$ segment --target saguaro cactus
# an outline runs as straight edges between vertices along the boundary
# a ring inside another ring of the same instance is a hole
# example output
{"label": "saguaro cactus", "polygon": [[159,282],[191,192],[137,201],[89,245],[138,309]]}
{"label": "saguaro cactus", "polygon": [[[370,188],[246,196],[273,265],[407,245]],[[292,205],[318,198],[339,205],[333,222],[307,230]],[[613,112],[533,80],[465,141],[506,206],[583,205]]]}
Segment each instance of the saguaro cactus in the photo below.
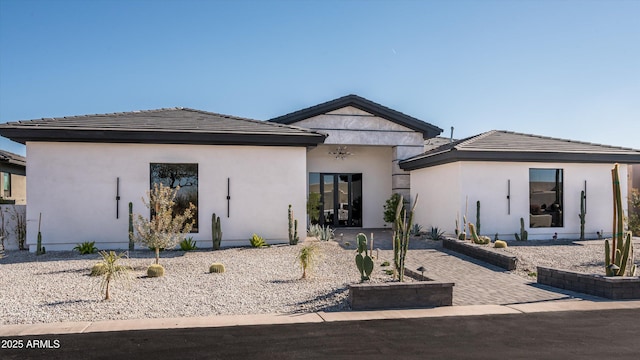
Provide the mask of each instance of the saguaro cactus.
{"label": "saguaro cactus", "polygon": [[369,279],[374,267],[373,261],[367,249],[367,239],[365,234],[359,233],[356,238],[358,247],[358,253],[355,259],[357,267],[361,275],[361,281],[369,280]]}
{"label": "saguaro cactus", "polygon": [[220,221],[220,217],[217,217],[215,213],[213,213],[212,218],[212,236],[213,250],[219,250],[220,248],[222,236],[221,226]]}
{"label": "saguaro cactus", "polygon": [[295,245],[299,242],[299,238],[297,230],[297,226],[298,222],[294,219],[292,207],[289,203],[288,210],[288,228],[289,244],[291,245]]}
{"label": "saguaro cactus", "polygon": [[477,207],[476,216],[476,222],[475,227],[476,225],[477,234],[481,234],[481,230],[480,215],[480,203],[479,199],[476,203]]}
{"label": "saguaro cactus", "polygon": [[133,216],[133,206],[132,202],[129,202],[128,207],[128,227],[129,247],[129,251],[133,251],[135,246],[134,237]]}
{"label": "saguaro cactus", "polygon": [[515,237],[517,241],[527,241],[528,239],[528,233],[525,229],[524,220],[525,219],[521,217],[520,220],[521,227],[520,228],[520,235],[517,233],[515,233]]}
{"label": "saguaro cactus", "polygon": [[584,232],[585,230],[586,209],[585,204],[585,200],[586,198],[584,190],[582,192],[581,190],[580,207],[580,214],[578,215],[580,220],[580,240],[585,240]]}

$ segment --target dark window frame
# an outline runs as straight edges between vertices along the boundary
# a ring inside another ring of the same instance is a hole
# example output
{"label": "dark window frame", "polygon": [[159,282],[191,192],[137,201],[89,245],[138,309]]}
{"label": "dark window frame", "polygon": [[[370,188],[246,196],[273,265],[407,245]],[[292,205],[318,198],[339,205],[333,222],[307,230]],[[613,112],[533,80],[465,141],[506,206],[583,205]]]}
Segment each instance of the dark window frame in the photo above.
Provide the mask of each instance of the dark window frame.
{"label": "dark window frame", "polygon": [[529,228],[560,228],[564,227],[564,169],[560,168],[529,168]]}

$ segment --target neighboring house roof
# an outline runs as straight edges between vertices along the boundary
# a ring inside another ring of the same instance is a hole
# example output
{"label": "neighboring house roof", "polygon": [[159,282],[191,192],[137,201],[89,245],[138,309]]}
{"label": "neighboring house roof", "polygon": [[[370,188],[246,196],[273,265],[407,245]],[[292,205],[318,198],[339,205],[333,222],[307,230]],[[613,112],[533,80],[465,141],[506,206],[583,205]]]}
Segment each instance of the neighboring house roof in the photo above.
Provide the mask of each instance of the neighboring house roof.
{"label": "neighboring house roof", "polygon": [[26,158],[20,155],[9,152],[8,151],[0,150],[0,163],[10,164],[15,165],[19,167],[23,167],[23,169],[26,165]]}
{"label": "neighboring house roof", "polygon": [[442,137],[435,137],[425,140],[424,143],[425,151],[428,151],[443,145],[451,143],[454,141],[457,141],[457,139],[454,139]]}
{"label": "neighboring house roof", "polygon": [[19,143],[30,141],[92,142],[198,144],[311,146],[324,142],[326,135],[316,131],[290,126],[185,108],[167,108],[163,109],[64,117],[12,122],[0,125],[0,134]]}
{"label": "neighboring house roof", "polygon": [[427,151],[420,155],[401,161],[399,165],[403,170],[413,170],[458,161],[495,161],[518,162],[567,162],[590,163],[608,163],[617,162],[629,164],[640,163],[640,150],[575,141],[549,137],[498,130],[493,130],[464,139],[448,143]]}
{"label": "neighboring house roof", "polygon": [[356,95],[351,94],[317,105],[271,119],[268,121],[283,124],[291,124],[316,116],[349,106],[352,106],[356,108],[419,132],[423,133],[424,138],[431,138],[440,134],[443,130],[438,127],[418,119],[397,111]]}

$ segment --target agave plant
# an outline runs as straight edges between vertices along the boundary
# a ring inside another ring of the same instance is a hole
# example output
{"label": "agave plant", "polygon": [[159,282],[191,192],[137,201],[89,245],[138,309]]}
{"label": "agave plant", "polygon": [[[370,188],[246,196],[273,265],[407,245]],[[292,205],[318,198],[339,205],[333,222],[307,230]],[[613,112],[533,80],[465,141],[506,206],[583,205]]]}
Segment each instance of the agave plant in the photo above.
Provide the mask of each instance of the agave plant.
{"label": "agave plant", "polygon": [[327,225],[327,226],[320,227],[319,235],[317,237],[319,240],[326,241],[332,240],[335,236],[335,230],[331,228]]}
{"label": "agave plant", "polygon": [[95,241],[93,242],[85,242],[78,244],[72,249],[79,251],[79,253],[83,255],[96,253],[98,250],[96,246],[95,245]]}
{"label": "agave plant", "polygon": [[197,248],[196,243],[197,242],[193,240],[193,237],[188,237],[190,238],[185,238],[184,240],[180,242],[179,247],[180,245],[181,250],[186,251],[190,251],[198,249]]}
{"label": "agave plant", "polygon": [[432,240],[437,240],[441,239],[444,234],[444,231],[442,231],[437,227],[431,227],[430,231],[429,236]]}

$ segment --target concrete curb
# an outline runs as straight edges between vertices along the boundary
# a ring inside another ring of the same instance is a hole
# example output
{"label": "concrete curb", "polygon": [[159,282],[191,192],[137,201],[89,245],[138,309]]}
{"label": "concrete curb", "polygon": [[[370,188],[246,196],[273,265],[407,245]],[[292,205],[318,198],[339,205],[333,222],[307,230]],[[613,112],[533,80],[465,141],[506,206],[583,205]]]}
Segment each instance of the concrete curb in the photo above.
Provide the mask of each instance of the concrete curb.
{"label": "concrete curb", "polygon": [[423,309],[333,312],[323,312],[295,314],[228,315],[182,318],[141,319],[125,320],[67,322],[44,324],[28,324],[6,325],[0,326],[0,337],[57,334],[71,334],[101,332],[141,330],[154,330],[184,328],[245,326],[258,325],[313,323],[349,321],[358,321],[388,319],[401,319],[416,318],[515,314],[549,312],[640,309],[640,301],[604,301],[570,300],[562,301],[501,305],[481,305],[451,306]]}

